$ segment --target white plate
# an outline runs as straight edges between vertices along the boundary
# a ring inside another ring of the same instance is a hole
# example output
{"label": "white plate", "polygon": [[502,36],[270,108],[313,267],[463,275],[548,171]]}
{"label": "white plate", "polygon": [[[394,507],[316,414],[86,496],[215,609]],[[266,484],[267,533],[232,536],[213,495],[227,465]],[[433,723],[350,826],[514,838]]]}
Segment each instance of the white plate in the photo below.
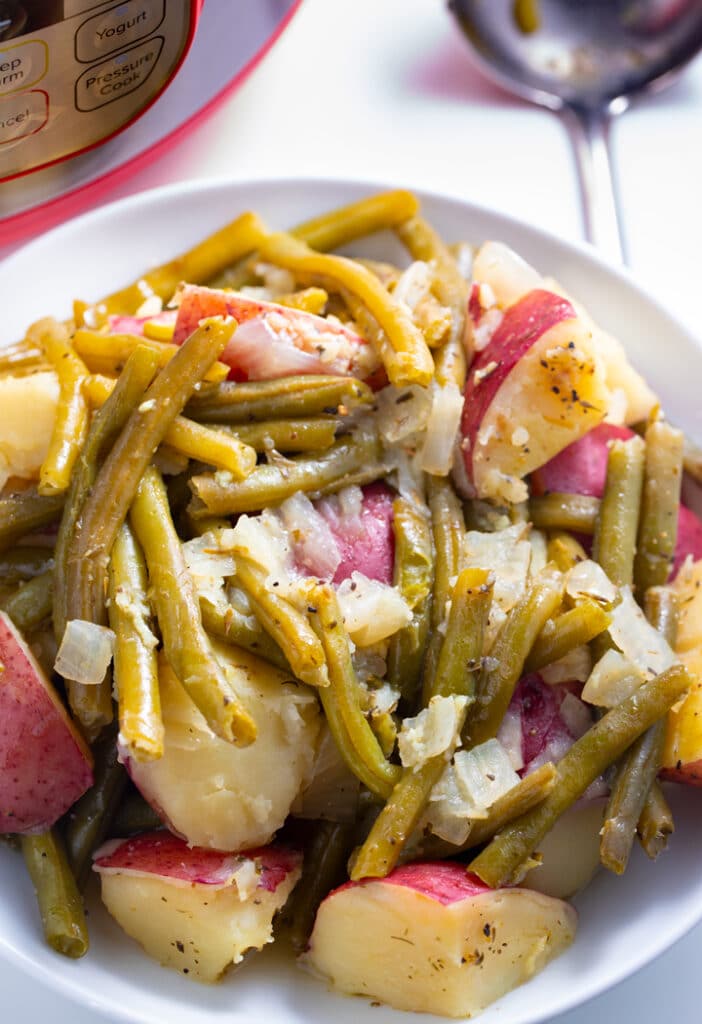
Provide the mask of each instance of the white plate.
{"label": "white plate", "polygon": [[[115,1018],[145,1024],[229,1021],[255,1024],[397,1024],[410,1018],[398,1012],[334,994],[269,949],[217,987],[202,987],[154,964],[113,925],[94,897],[90,904],[91,952],[77,964],[54,956],[42,943],[30,885],[19,857],[4,847],[0,851],[0,953],[42,983]],[[67,316],[73,297],[93,299],[129,281],[150,264],[167,259],[246,208],[256,208],[272,225],[287,226],[328,208],[353,200],[382,186],[320,181],[278,181],[241,184],[181,185],[139,195],[82,217],[40,238],[0,265],[0,296],[4,297],[0,343],[17,339],[31,319],[49,313]],[[580,923],[574,946],[537,978],[488,1009],[480,1019],[487,1024],[534,1024],[585,1001],[640,968],[702,919],[702,872],[698,869],[702,837],[699,791],[675,787],[671,793],[678,829],[662,862],[650,864],[637,848],[624,878],[601,874],[579,899]],[[702,411],[695,386],[702,376],[702,349],[660,304],[642,291],[627,274],[608,268],[589,250],[572,246],[508,218],[454,199],[424,195],[423,211],[448,240],[497,238],[505,241],[546,273],[556,276],[606,327],[621,338],[635,363],[657,390],[672,419],[702,440]],[[358,251],[391,257],[399,251],[390,238],[378,238]]]}

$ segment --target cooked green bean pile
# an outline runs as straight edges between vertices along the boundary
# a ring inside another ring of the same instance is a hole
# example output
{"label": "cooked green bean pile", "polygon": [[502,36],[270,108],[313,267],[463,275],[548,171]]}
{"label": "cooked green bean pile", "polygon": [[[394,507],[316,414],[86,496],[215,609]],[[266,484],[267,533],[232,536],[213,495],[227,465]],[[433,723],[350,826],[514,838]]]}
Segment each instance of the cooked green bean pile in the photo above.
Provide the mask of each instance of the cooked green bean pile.
{"label": "cooked green bean pile", "polygon": [[[527,471],[513,502],[486,494],[458,469],[491,441],[466,426],[471,389],[501,371],[498,359],[485,367],[483,327],[493,312],[493,340],[503,314],[421,213],[415,196],[398,191],[370,197],[281,233],[248,212],[179,257],[93,304],[76,303],[74,321],[41,320],[0,357],[0,381],[51,377],[56,392],[53,426],[37,471],[12,473],[0,496],[0,608],[37,653],[50,692],[93,765],[94,784],[57,820],[21,832],[21,844],[49,945],[68,957],[81,957],[89,947],[81,894],[94,852],[108,836],[138,836],[170,822],[168,810],[142,800],[128,776],[173,755],[175,725],[164,682],[164,665],[197,711],[200,735],[243,752],[259,741],[256,684],[242,688],[235,672],[252,663],[308,697],[320,721],[307,779],[291,813],[311,820],[301,829],[289,819],[282,832],[306,849],[302,877],[289,908],[295,951],[305,950],[319,904],[340,881],[382,878],[411,860],[454,859],[493,888],[530,881],[546,838],[590,792],[605,796],[600,844],[601,863],[618,874],[626,869],[637,834],[648,857],[660,854],[674,825],[659,778],[674,716],[695,679],[675,651],[683,613],[669,576],[678,548],[684,438],[654,410],[638,434],[608,442],[602,487],[531,486]],[[392,231],[406,250],[408,268],[336,253],[381,230]],[[340,793],[319,810],[317,757],[327,741],[334,753]],[[548,705],[560,747],[533,709]],[[529,453],[530,437],[510,428],[511,446]],[[649,667],[633,648],[646,641],[656,653]],[[109,654],[101,663],[90,645],[108,637]],[[75,626],[79,653],[65,653]],[[179,737],[183,750],[205,740]]]}

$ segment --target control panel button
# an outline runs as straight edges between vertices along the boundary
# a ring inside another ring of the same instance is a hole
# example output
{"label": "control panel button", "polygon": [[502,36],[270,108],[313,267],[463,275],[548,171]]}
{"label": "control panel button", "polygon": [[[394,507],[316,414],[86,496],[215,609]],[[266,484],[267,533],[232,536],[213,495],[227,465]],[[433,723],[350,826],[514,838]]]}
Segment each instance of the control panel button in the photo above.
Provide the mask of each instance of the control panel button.
{"label": "control panel button", "polygon": [[48,49],[45,43],[39,40],[32,40],[0,48],[0,95],[27,89],[41,80],[46,73],[48,64]]}
{"label": "control panel button", "polygon": [[77,60],[84,63],[91,63],[106,55],[122,49],[148,36],[160,26],[165,16],[165,0],[126,0],[121,3],[86,20],[77,30],[75,40]]}
{"label": "control panel button", "polygon": [[0,98],[0,146],[36,133],[44,127],[48,120],[49,106],[48,95],[42,90],[32,90],[28,92]]}
{"label": "control panel button", "polygon": [[155,67],[163,47],[164,41],[163,37],[157,36],[124,52],[118,54],[86,70],[77,80],[75,88],[75,98],[76,108],[80,111],[92,111],[133,92],[144,84]]}

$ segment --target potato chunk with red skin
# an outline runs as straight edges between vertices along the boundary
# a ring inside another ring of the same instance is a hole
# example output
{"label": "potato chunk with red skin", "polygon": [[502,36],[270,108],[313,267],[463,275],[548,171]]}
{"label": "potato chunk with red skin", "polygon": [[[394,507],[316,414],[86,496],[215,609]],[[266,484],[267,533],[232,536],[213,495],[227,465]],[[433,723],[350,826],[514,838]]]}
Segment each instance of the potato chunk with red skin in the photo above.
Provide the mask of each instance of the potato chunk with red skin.
{"label": "potato chunk with red skin", "polygon": [[35,833],[50,828],[89,787],[93,780],[91,755],[33,654],[7,615],[0,611],[0,833]]}
{"label": "potato chunk with red skin", "polygon": [[566,903],[523,888],[491,890],[459,864],[444,862],[405,864],[385,878],[349,883],[333,891],[320,906],[303,964],[344,992],[369,996],[400,1009],[461,1017],[472,1015],[532,976],[568,946],[574,937],[577,913]]}
{"label": "potato chunk with red skin", "polygon": [[388,585],[392,584],[394,561],[393,505],[394,494],[385,484],[377,483],[364,488],[360,511],[357,516],[344,515],[333,501],[322,499],[316,507],[327,522],[337,543],[341,558],[332,581],[337,584],[350,577],[354,570],[362,572],[366,577]]}
{"label": "potato chunk with red skin", "polygon": [[478,497],[509,503],[525,499],[527,492],[522,479],[596,425],[606,414],[609,396],[590,335],[568,300],[542,289],[533,290],[507,309],[488,346],[478,355],[469,372],[464,397],[461,431],[466,478]]}
{"label": "potato chunk with red skin", "polygon": [[202,982],[215,982],[230,964],[240,962],[247,950],[258,949],[272,940],[272,920],[276,911],[284,904],[301,873],[301,854],[280,845],[231,854],[191,847],[167,831],[141,834],[131,839],[111,841],[95,854],[94,868],[100,876],[103,902],[120,926],[160,962]]}
{"label": "potato chunk with red skin", "polygon": [[182,291],[173,341],[179,345],[194,331],[203,318],[220,315],[234,317],[239,327],[219,359],[231,367],[230,377],[237,380],[262,380],[285,376],[293,373],[351,375],[367,378],[377,367],[378,362],[366,340],[343,324],[300,310],[253,298],[239,293],[191,285],[185,285]]}

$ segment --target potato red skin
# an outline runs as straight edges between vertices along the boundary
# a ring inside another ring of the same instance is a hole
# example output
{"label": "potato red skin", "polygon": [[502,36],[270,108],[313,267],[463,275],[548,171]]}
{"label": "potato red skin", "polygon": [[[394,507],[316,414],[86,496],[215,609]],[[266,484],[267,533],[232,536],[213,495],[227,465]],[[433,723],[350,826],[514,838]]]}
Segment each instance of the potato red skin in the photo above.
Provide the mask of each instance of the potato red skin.
{"label": "potato red skin", "polygon": [[117,846],[104,852],[98,851],[94,864],[96,870],[108,869],[146,873],[196,884],[222,885],[227,883],[243,859],[254,859],[260,869],[258,886],[271,893],[300,864],[301,856],[297,851],[281,846],[270,846],[232,854],[199,847],[189,847],[184,840],[165,830],[160,830],[142,834],[120,842]]}
{"label": "potato red skin", "polygon": [[52,826],[89,787],[93,780],[90,754],[69,719],[56,694],[8,617],[0,612],[0,783],[0,833],[30,833],[42,831]]}
{"label": "potato red skin", "polygon": [[[396,868],[388,875],[382,879],[383,883],[401,886],[417,891],[444,905],[448,905],[490,892],[490,888],[476,876],[467,872],[462,864],[445,861],[427,861],[410,863]],[[375,878],[370,877],[359,881],[345,883],[331,894],[361,885],[377,882]]]}
{"label": "potato red skin", "polygon": [[[473,481],[472,454],[482,422],[501,385],[527,351],[551,328],[562,321],[576,317],[576,312],[568,300],[551,292],[541,289],[534,289],[508,308],[486,348],[480,352],[471,366],[464,394],[464,407],[461,425],[461,434],[465,441],[464,450],[465,471],[469,480]],[[483,376],[482,372],[494,362],[495,369]]]}

